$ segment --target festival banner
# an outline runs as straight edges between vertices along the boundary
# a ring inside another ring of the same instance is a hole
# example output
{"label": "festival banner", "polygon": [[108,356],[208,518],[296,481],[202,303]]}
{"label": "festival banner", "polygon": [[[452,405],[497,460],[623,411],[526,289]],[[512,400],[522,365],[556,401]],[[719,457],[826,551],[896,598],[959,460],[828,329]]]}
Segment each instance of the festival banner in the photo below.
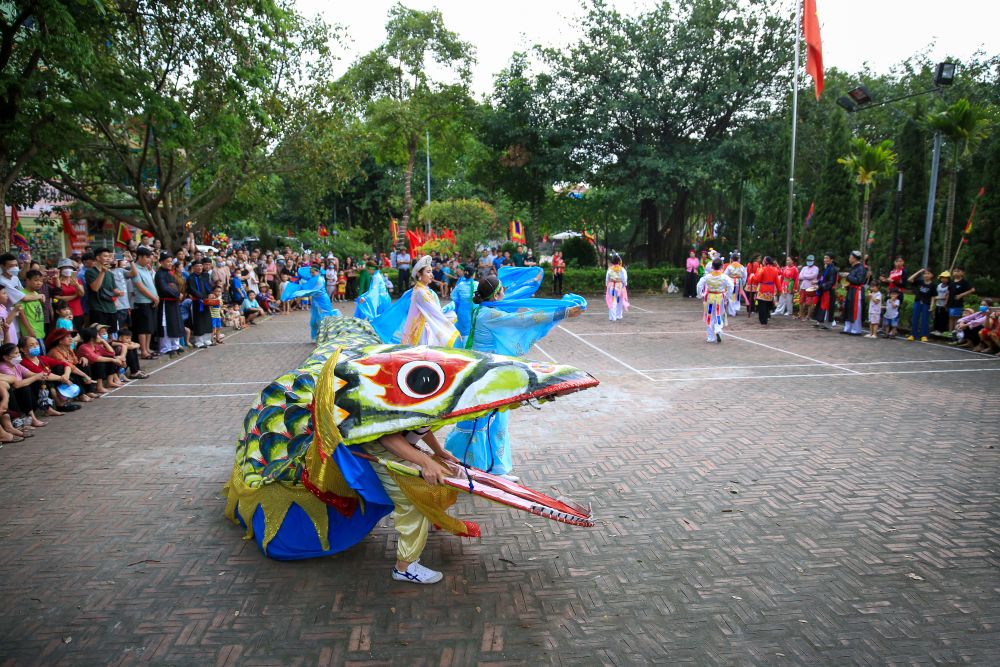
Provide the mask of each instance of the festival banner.
{"label": "festival banner", "polygon": [[318,238],[326,238],[330,236],[330,233],[326,226],[321,224],[318,228]]}
{"label": "festival banner", "polygon": [[128,249],[129,244],[132,239],[132,235],[126,224],[118,221],[114,245],[119,248]]}
{"label": "festival banner", "polygon": [[806,216],[804,220],[804,226],[803,224],[804,229],[808,229],[809,225],[810,225],[814,215],[814,200],[810,205],[809,209]]}
{"label": "festival banner", "polygon": [[29,251],[29,244],[25,230],[20,220],[16,206],[11,205],[11,217],[9,223],[9,242],[11,247],[16,247],[23,251]]}
{"label": "festival banner", "polygon": [[393,245],[399,240],[399,232],[398,221],[394,218],[390,218],[390,233]]}
{"label": "festival banner", "polygon": [[510,241],[518,243],[525,243],[526,239],[523,226],[521,222],[513,219],[510,223]]}

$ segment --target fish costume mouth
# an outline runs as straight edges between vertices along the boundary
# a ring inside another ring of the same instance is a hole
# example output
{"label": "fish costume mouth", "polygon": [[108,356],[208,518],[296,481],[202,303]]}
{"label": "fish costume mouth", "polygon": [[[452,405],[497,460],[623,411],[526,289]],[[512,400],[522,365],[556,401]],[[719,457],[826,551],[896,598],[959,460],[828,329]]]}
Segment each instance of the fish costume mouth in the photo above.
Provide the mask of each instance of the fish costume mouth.
{"label": "fish costume mouth", "polygon": [[243,526],[268,557],[298,559],[332,554],[355,545],[394,507],[371,465],[384,465],[407,494],[435,524],[460,536],[479,536],[478,525],[457,519],[446,512],[461,490],[546,518],[580,526],[594,526],[590,509],[564,499],[551,497],[474,468],[462,467],[460,476],[448,478],[442,486],[430,486],[419,478],[420,470],[372,456],[363,446],[386,435],[425,428],[436,428],[537,402],[542,403],[598,385],[598,379],[575,367],[461,349],[382,344],[369,323],[353,318],[329,317],[322,321],[316,350],[301,367],[276,379],[261,391],[259,401],[247,412],[227,493],[227,517]]}

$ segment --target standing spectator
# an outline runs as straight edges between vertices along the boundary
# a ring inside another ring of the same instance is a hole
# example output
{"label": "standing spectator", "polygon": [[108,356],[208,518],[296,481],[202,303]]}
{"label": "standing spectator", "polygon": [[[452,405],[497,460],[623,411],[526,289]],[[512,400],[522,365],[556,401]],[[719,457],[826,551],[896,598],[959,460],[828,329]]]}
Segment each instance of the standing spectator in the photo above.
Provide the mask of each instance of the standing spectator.
{"label": "standing spectator", "polygon": [[867,270],[862,261],[862,253],[856,250],[851,252],[848,259],[850,268],[846,275],[848,284],[844,312],[844,328],[840,333],[850,335],[862,335],[862,326],[864,306],[864,294],[863,290],[867,279]]}
{"label": "standing spectator", "polygon": [[[333,301],[337,300],[336,295],[337,289],[338,273],[333,264],[333,257],[328,257],[326,262],[325,273],[324,271],[326,290],[329,298]],[[393,257],[395,257],[395,253],[393,253]]]}
{"label": "standing spectator", "polygon": [[[192,337],[191,342],[195,348],[204,348],[211,345],[211,315],[209,307],[204,301],[210,298],[212,289],[210,276],[204,273],[205,266],[202,261],[197,260],[192,263],[191,272],[186,282],[187,286],[187,292],[191,299],[191,326]],[[208,260],[209,267],[212,260]]]}
{"label": "standing spectator", "polygon": [[398,251],[396,255],[396,265],[398,272],[397,282],[399,283],[399,289],[398,293],[401,294],[409,288],[410,279],[411,257],[408,249],[404,248]]}
{"label": "standing spectator", "polygon": [[5,287],[10,306],[22,306],[15,311],[15,319],[11,320],[8,334],[10,338],[9,342],[16,343],[19,338],[20,325],[25,321],[22,309],[25,303],[44,298],[40,295],[32,297],[25,296],[24,287],[19,278],[20,269],[17,258],[12,254],[6,253],[0,256],[0,264],[2,264],[2,274],[0,274],[0,286]]}
{"label": "standing spectator", "polygon": [[[935,288],[933,284],[933,275],[926,269],[921,269],[910,276],[908,281],[912,286],[914,297],[911,325],[911,332],[906,340],[913,341],[918,339],[922,342],[927,342],[929,312],[930,306],[935,294]],[[922,281],[914,282],[917,278],[922,276]]]}
{"label": "standing spectator", "polygon": [[811,318],[816,307],[817,299],[819,268],[815,266],[814,255],[809,254],[806,258],[806,262],[804,266],[799,269],[799,319],[803,321]]}
{"label": "standing spectator", "polygon": [[181,297],[180,285],[172,269],[172,259],[169,253],[161,252],[159,256],[160,268],[155,272],[154,283],[159,301],[155,324],[160,333],[160,354],[166,353],[172,356],[180,351],[180,339],[184,337],[184,327],[179,308]]}
{"label": "standing spectator", "polygon": [[932,334],[939,335],[948,329],[948,325],[949,321],[947,304],[950,290],[949,288],[951,275],[949,271],[943,271],[938,275],[939,281],[936,287],[936,295],[933,301],[933,323],[930,330]]}
{"label": "standing spectator", "polygon": [[219,344],[223,343],[224,334],[222,332],[223,322],[222,322],[223,292],[222,283],[216,282],[213,287],[211,297],[205,301],[209,307],[212,320],[212,339],[214,343]]}
{"label": "standing spectator", "polygon": [[127,329],[130,325],[130,319],[131,303],[134,298],[134,287],[131,298],[129,294],[132,281],[136,274],[131,260],[132,254],[126,250],[123,257],[111,271],[115,282],[116,293],[120,293],[115,299],[117,325],[116,330]]}
{"label": "standing spectator", "polygon": [[44,281],[43,275],[36,269],[31,269],[25,275],[24,292],[25,298],[22,302],[23,313],[21,317],[21,326],[18,340],[28,337],[33,337],[40,340],[45,337],[44,316],[41,300],[32,297],[39,296],[39,291]]}
{"label": "standing spectator", "polygon": [[690,250],[689,255],[686,261],[684,283],[684,291],[683,296],[686,298],[696,298],[696,287],[698,280],[698,274],[701,265],[696,255],[695,250]]}
{"label": "standing spectator", "polygon": [[561,251],[556,251],[553,256],[552,262],[553,282],[553,294],[558,295],[563,295],[563,285],[564,273],[566,264],[563,258]]}
{"label": "standing spectator", "polygon": [[121,295],[115,286],[115,280],[110,271],[113,258],[112,252],[105,248],[98,248],[94,253],[95,262],[93,266],[85,271],[84,280],[87,290],[90,324],[106,324],[114,334],[117,330],[117,319],[115,298]]}
{"label": "standing spectator", "polygon": [[20,315],[22,306],[19,304],[12,305],[9,294],[10,288],[4,286],[0,286],[0,328],[2,328],[2,337],[0,337],[0,344],[5,343],[18,343],[17,328],[17,319]]}
{"label": "standing spectator", "polygon": [[140,355],[142,359],[147,360],[160,356],[150,349],[152,334],[156,329],[156,320],[155,313],[159,303],[159,298],[155,284],[155,273],[152,268],[152,252],[147,246],[140,246],[136,252],[136,264],[132,280],[135,291],[135,301],[132,313],[132,330],[137,336],[140,347]]}
{"label": "standing spectator", "polygon": [[831,323],[835,324],[834,319],[834,311],[836,303],[836,289],[839,273],[832,252],[824,254],[823,261],[824,265],[817,282],[817,302],[816,318],[817,322],[814,326],[819,328],[830,329]]}
{"label": "standing spectator", "polygon": [[894,267],[890,272],[888,278],[884,276],[879,277],[879,283],[887,283],[888,291],[896,289],[901,293],[905,292],[906,282],[906,278],[904,271],[905,262],[902,256],[897,256],[894,261]]}
{"label": "standing spectator", "polygon": [[899,315],[901,302],[901,296],[898,288],[894,288],[890,290],[886,305],[884,317],[884,332],[887,338],[891,339],[895,339],[898,334]]}
{"label": "standing spectator", "polygon": [[524,246],[517,246],[514,253],[511,256],[508,252],[504,255],[510,257],[511,261],[515,267],[523,267],[525,259]]}
{"label": "standing spectator", "polygon": [[975,288],[966,280],[963,267],[954,267],[952,274],[952,278],[949,288],[949,295],[947,304],[949,319],[949,331],[954,330],[957,319],[963,315],[963,303],[965,297],[975,293]]}
{"label": "standing spectator", "polygon": [[71,259],[61,259],[58,264],[59,274],[52,285],[51,291],[56,302],[55,307],[69,307],[73,324],[72,328],[77,330],[84,327],[84,313],[83,302],[84,290],[83,283],[75,276],[77,272]]}
{"label": "standing spectator", "polygon": [[877,338],[882,315],[882,295],[877,284],[873,283],[870,287],[869,294],[869,310],[868,314],[870,331],[866,336],[868,338]]}

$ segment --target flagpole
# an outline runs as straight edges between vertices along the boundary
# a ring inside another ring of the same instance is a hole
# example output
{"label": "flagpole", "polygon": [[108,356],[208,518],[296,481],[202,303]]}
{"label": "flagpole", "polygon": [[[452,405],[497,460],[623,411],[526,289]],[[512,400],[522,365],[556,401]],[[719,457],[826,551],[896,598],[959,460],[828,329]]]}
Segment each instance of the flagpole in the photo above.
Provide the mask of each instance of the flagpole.
{"label": "flagpole", "polygon": [[789,194],[786,224],[786,256],[791,256],[791,251],[793,208],[795,193],[795,165],[797,130],[797,103],[799,74],[801,30],[801,11],[802,7],[801,0],[796,0],[794,56],[792,114],[791,155],[790,160]]}

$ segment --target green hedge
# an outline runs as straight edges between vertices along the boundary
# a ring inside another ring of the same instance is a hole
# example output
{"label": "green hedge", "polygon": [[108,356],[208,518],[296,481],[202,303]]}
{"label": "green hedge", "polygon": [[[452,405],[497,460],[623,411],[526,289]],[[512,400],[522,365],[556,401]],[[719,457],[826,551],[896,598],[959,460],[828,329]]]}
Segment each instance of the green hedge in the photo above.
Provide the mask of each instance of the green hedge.
{"label": "green hedge", "polygon": [[[684,269],[673,267],[628,269],[628,288],[631,293],[652,292],[662,292],[663,279],[670,279],[682,290]],[[584,294],[605,292],[606,269],[596,268],[567,268],[565,271],[563,288],[565,292],[570,292]],[[545,277],[541,293],[551,289],[552,281],[552,276],[550,267],[545,267]]]}

